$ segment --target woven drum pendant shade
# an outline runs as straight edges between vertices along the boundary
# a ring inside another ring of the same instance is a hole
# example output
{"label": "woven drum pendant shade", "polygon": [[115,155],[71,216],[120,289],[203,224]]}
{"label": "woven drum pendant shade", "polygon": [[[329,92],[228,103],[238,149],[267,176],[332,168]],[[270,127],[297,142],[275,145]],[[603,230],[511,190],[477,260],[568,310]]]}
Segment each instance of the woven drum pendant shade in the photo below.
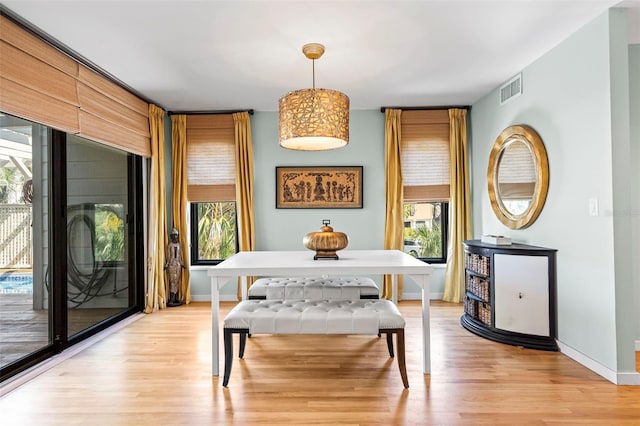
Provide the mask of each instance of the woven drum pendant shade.
{"label": "woven drum pendant shade", "polygon": [[[327,89],[316,89],[314,80],[314,88],[298,90],[288,93],[279,99],[279,142],[282,147],[295,150],[307,150],[311,151],[326,150],[343,147],[349,142],[349,99],[345,94],[338,91]],[[320,57],[324,51],[324,46],[317,44],[312,44],[303,46],[303,51],[307,57],[314,60]]]}

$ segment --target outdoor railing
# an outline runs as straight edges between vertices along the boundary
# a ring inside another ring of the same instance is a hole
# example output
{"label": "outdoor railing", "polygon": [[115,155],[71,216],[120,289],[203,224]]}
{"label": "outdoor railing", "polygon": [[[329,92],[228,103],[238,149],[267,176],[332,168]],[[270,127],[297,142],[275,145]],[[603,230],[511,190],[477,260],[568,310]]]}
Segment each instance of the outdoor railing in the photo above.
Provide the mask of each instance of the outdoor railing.
{"label": "outdoor railing", "polygon": [[0,204],[0,269],[15,268],[32,268],[32,229],[31,206],[26,205],[6,204]]}

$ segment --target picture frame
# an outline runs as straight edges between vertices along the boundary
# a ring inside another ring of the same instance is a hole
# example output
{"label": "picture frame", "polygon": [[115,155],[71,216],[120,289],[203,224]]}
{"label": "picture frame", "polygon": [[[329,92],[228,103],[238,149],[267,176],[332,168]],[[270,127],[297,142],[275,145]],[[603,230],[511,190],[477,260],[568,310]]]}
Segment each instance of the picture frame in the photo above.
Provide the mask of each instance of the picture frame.
{"label": "picture frame", "polygon": [[363,208],[363,200],[362,193],[363,183],[362,179],[363,171],[363,166],[307,166],[291,167],[277,166],[276,171],[276,209],[330,209]]}

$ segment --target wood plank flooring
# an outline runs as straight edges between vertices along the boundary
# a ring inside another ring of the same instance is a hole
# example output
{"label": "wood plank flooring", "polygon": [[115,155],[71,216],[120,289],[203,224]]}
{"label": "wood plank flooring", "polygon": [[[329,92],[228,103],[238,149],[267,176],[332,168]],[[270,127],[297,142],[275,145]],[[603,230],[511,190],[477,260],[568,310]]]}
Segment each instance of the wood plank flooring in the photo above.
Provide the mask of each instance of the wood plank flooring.
{"label": "wood plank flooring", "polygon": [[[29,294],[0,294],[0,366],[5,366],[49,344],[49,310],[33,310],[33,296]],[[68,310],[68,332],[71,336],[103,320],[121,312],[124,308],[80,308]]]}
{"label": "wood plank flooring", "polygon": [[[219,425],[285,425],[576,425],[640,425],[640,387],[616,386],[560,353],[529,350],[488,341],[466,331],[458,324],[462,309],[460,305],[432,301],[432,375],[422,375],[420,331],[420,302],[406,301],[398,305],[406,318],[407,364],[410,389],[403,388],[396,362],[388,357],[384,339],[368,336],[279,336],[257,335],[248,340],[244,361],[236,358],[228,389],[221,386],[221,378],[211,376],[210,304],[198,303],[169,309],[146,316],[85,350],[0,399],[0,422],[4,425]],[[222,302],[221,319],[234,304]]]}

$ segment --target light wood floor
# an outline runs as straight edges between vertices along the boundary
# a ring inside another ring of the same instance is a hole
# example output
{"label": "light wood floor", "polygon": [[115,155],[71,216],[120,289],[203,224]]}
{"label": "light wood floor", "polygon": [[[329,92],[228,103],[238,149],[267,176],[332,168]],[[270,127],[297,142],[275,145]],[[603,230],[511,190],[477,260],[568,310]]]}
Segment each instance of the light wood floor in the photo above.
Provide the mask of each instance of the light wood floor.
{"label": "light wood floor", "polygon": [[[4,366],[21,358],[49,344],[49,310],[33,310],[33,296],[29,294],[0,294],[0,366]],[[122,311],[125,308],[89,308],[85,309],[68,309],[68,332],[71,336],[93,325]]]}
{"label": "light wood floor", "polygon": [[[432,301],[432,375],[421,374],[420,302],[400,302],[400,308],[407,319],[407,364],[410,389],[404,390],[395,360],[388,359],[384,339],[368,336],[279,336],[257,335],[248,340],[244,361],[235,358],[229,388],[222,388],[220,378],[210,376],[210,304],[200,303],[169,309],[146,316],[55,367],[0,399],[0,424],[5,425],[166,425],[259,424],[406,425],[545,424],[640,425],[640,387],[616,386],[560,353],[529,350],[488,341],[469,333],[458,324],[462,306]],[[234,305],[221,303],[221,317]]]}

